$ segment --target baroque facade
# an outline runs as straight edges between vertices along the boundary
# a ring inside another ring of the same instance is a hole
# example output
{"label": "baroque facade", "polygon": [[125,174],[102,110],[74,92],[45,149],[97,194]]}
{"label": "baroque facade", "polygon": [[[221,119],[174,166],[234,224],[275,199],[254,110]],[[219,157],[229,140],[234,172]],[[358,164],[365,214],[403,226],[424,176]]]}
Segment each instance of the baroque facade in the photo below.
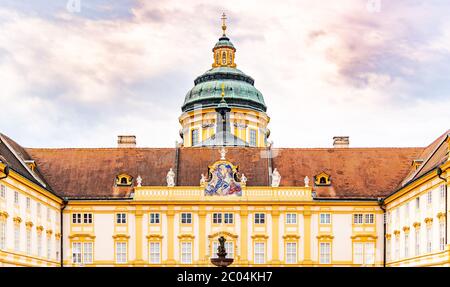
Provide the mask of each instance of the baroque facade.
{"label": "baroque facade", "polygon": [[427,147],[417,148],[350,148],[347,137],[335,137],[333,148],[273,148],[267,140],[269,119],[262,94],[254,86],[254,80],[236,68],[235,55],[236,50],[226,34],[226,24],[223,18],[223,33],[213,50],[213,67],[196,79],[195,85],[186,95],[180,118],[182,143],[174,148],[137,148],[134,136],[119,136],[118,148],[24,148],[6,135],[0,134],[0,266],[212,266],[210,258],[216,256],[219,236],[225,236],[227,256],[234,259],[233,266],[450,266],[450,246],[448,242],[448,187],[450,183],[450,131],[446,132]]}

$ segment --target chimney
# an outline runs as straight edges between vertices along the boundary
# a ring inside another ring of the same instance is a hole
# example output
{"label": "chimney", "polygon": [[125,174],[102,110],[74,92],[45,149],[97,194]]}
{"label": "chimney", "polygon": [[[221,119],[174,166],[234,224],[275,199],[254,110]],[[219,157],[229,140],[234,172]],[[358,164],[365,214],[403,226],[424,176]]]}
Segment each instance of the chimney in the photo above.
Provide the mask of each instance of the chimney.
{"label": "chimney", "polygon": [[117,144],[118,142],[118,148],[132,148],[136,147],[136,136],[132,135],[120,135],[119,134]]}
{"label": "chimney", "polygon": [[336,148],[348,148],[349,146],[349,136],[336,136],[334,137],[333,138],[333,147]]}

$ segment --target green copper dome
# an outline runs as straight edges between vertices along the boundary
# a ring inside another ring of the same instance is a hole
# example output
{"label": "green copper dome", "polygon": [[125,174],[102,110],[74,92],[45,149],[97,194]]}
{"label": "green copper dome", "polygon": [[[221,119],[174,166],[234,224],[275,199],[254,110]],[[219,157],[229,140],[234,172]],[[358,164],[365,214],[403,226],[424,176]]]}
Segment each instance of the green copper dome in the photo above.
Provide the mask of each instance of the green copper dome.
{"label": "green copper dome", "polygon": [[209,70],[202,75],[198,77],[194,80],[195,85],[186,95],[184,103],[181,111],[186,112],[194,110],[198,105],[202,105],[202,108],[217,107],[221,101],[222,87],[224,83],[225,98],[229,107],[252,109],[258,111],[265,112],[267,108],[264,101],[263,95],[253,86],[255,80],[238,69],[229,67],[217,67]]}
{"label": "green copper dome", "polygon": [[225,47],[235,48],[234,47],[234,46],[228,37],[224,36],[223,35],[215,45],[214,48]]}

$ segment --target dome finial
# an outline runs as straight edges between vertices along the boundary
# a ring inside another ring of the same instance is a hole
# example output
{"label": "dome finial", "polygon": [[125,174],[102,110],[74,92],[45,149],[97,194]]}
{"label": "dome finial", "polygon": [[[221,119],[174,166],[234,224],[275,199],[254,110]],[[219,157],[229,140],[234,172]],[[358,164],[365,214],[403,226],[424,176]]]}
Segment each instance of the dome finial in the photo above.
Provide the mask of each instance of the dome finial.
{"label": "dome finial", "polygon": [[225,32],[227,27],[226,24],[225,20],[227,19],[226,16],[226,15],[227,14],[223,13],[221,18],[222,20],[222,24],[223,36],[226,36]]}

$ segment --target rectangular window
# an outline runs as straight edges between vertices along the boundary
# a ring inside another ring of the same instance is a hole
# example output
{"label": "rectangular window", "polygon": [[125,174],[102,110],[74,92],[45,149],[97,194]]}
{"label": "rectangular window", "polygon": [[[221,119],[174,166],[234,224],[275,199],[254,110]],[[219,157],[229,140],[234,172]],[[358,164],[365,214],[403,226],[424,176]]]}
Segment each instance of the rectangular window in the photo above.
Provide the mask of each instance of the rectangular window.
{"label": "rectangular window", "polygon": [[149,220],[150,224],[159,224],[160,222],[160,214],[158,213],[150,213],[150,218]]}
{"label": "rectangular window", "polygon": [[420,210],[420,199],[418,196],[415,200],[416,204],[416,210]]}
{"label": "rectangular window", "polygon": [[254,222],[256,224],[265,224],[265,214],[263,213],[255,213],[255,217]]}
{"label": "rectangular window", "polygon": [[321,242],[320,245],[319,250],[320,264],[330,264],[331,262],[331,243],[327,242]]}
{"label": "rectangular window", "polygon": [[439,191],[440,197],[440,201],[439,199],[440,205],[441,210],[443,210],[445,206],[445,185],[443,184],[444,185],[440,185]]}
{"label": "rectangular window", "polygon": [[192,243],[190,242],[182,242],[181,247],[181,262],[184,264],[188,264],[192,263]]}
{"label": "rectangular window", "polygon": [[199,143],[199,131],[198,129],[194,129],[191,131],[192,137],[192,146],[193,146]]}
{"label": "rectangular window", "polygon": [[354,220],[353,221],[354,224],[362,224],[363,222],[363,214],[354,214],[353,217]]}
{"label": "rectangular window", "polygon": [[4,221],[0,221],[0,249],[5,249],[6,241],[6,222]]}
{"label": "rectangular window", "polygon": [[444,222],[440,222],[439,225],[439,250],[442,251],[445,249],[445,224]]}
{"label": "rectangular window", "polygon": [[364,263],[367,265],[374,264],[375,262],[375,247],[374,243],[370,242],[366,242],[364,248]]}
{"label": "rectangular window", "polygon": [[222,214],[220,213],[213,213],[213,223],[216,224],[221,224],[222,222]]}
{"label": "rectangular window", "polygon": [[37,202],[36,207],[37,211],[37,215],[40,219],[41,215],[41,203],[39,202]]}
{"label": "rectangular window", "polygon": [[14,249],[16,252],[20,251],[20,225],[17,225],[17,223],[14,227]]}
{"label": "rectangular window", "polygon": [[190,213],[182,213],[181,216],[181,223],[184,224],[191,224],[192,222],[192,214]]}
{"label": "rectangular window", "polygon": [[426,246],[426,250],[429,254],[432,250],[432,227],[430,224],[426,229],[426,242],[427,242]]}
{"label": "rectangular window", "polygon": [[289,242],[287,243],[286,244],[286,263],[291,264],[297,263],[297,243],[295,242]]}
{"label": "rectangular window", "polygon": [[28,196],[26,199],[26,208],[28,212],[31,208],[31,200]]}
{"label": "rectangular window", "polygon": [[46,243],[47,251],[46,255],[47,259],[50,259],[51,255],[51,238],[49,237],[47,237]]}
{"label": "rectangular window", "polygon": [[368,224],[373,224],[374,222],[374,214],[370,214],[372,213],[368,214],[365,214],[365,223]]}
{"label": "rectangular window", "polygon": [[254,129],[250,129],[250,146],[256,146],[257,144],[257,131]]}
{"label": "rectangular window", "polygon": [[217,256],[219,243],[217,240],[213,242],[213,246],[211,254],[211,258],[218,258],[218,254]]}
{"label": "rectangular window", "polygon": [[398,209],[395,209],[396,220],[396,224],[399,225],[400,223],[400,208],[396,208]]}
{"label": "rectangular window", "polygon": [[116,216],[116,223],[119,224],[126,224],[126,213],[117,213]]}
{"label": "rectangular window", "polygon": [[404,235],[404,257],[407,258],[409,257],[409,235],[410,234],[406,233]]}
{"label": "rectangular window", "polygon": [[55,257],[58,262],[60,259],[60,248],[61,250],[60,240],[59,240],[55,238]]}
{"label": "rectangular window", "polygon": [[116,263],[126,263],[127,261],[127,243],[125,242],[116,242]]}
{"label": "rectangular window", "polygon": [[150,254],[149,259],[150,257],[150,263],[156,264],[160,263],[160,243],[158,242],[150,242]]}
{"label": "rectangular window", "polygon": [[387,239],[386,242],[386,261],[389,262],[391,261],[391,239]]}
{"label": "rectangular window", "polygon": [[265,243],[263,242],[255,242],[254,247],[254,263],[257,264],[264,264],[265,262]]}
{"label": "rectangular window", "polygon": [[233,224],[234,220],[233,219],[233,213],[224,213],[224,223],[227,224]]}
{"label": "rectangular window", "polygon": [[432,191],[429,191],[427,194],[427,204],[430,205],[432,204]]}
{"label": "rectangular window", "polygon": [[410,209],[410,202],[407,202],[405,206],[405,212],[404,210],[405,214],[405,219],[409,220],[407,219],[409,219]]}
{"label": "rectangular window", "polygon": [[399,238],[400,237],[396,236],[395,240],[394,244],[395,242],[394,250],[395,248],[395,260],[398,260],[400,257],[400,243]]}
{"label": "rectangular window", "polygon": [[359,242],[353,244],[353,260],[354,264],[361,264],[365,261],[363,261],[364,255],[364,248],[363,243],[359,243]]}
{"label": "rectangular window", "polygon": [[79,213],[75,213],[73,214],[72,215],[72,223],[75,224],[81,224],[81,214]]}
{"label": "rectangular window", "polygon": [[229,241],[227,242],[225,242],[225,246],[226,250],[227,253],[226,258],[234,258],[234,246],[233,242]]}
{"label": "rectangular window", "polygon": [[83,223],[86,224],[92,224],[92,213],[84,213],[83,216]]}
{"label": "rectangular window", "polygon": [[31,244],[32,240],[31,235],[32,237],[31,230],[32,229],[27,229],[26,232],[26,251],[27,255],[30,255],[31,253],[32,248]]}
{"label": "rectangular window", "polygon": [[50,221],[51,219],[51,211],[49,207],[47,207],[47,214],[46,212],[47,216],[46,217],[47,221]]}
{"label": "rectangular window", "polygon": [[297,214],[293,213],[287,213],[286,216],[286,224],[297,224]]}
{"label": "rectangular window", "polygon": [[0,185],[0,198],[5,199],[6,199],[6,186],[4,185]]}
{"label": "rectangular window", "polygon": [[415,243],[415,256],[418,256],[420,253],[420,230],[418,227],[415,231],[415,239],[414,237]]}
{"label": "rectangular window", "polygon": [[320,214],[320,224],[331,224],[331,214],[327,213],[325,213]]}
{"label": "rectangular window", "polygon": [[14,204],[19,205],[19,195],[18,191],[14,191]]}
{"label": "rectangular window", "polygon": [[81,264],[82,261],[81,260],[82,253],[81,252],[81,243],[79,242],[73,242],[72,245],[72,263],[75,264]]}
{"label": "rectangular window", "polygon": [[92,264],[93,262],[93,243],[91,242],[84,242],[83,245],[83,263],[86,264]]}
{"label": "rectangular window", "polygon": [[37,253],[40,258],[42,255],[42,234],[40,233],[38,233],[37,238]]}

